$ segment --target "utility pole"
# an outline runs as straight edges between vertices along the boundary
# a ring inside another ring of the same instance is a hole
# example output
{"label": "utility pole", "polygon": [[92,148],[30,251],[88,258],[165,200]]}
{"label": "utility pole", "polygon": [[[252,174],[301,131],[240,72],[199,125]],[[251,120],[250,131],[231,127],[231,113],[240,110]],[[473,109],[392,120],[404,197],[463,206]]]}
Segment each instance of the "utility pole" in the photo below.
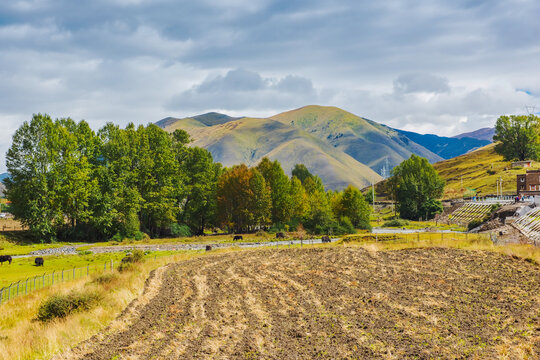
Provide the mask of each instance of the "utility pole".
{"label": "utility pole", "polygon": [[375,193],[373,180],[372,182],[372,205],[375,206]]}

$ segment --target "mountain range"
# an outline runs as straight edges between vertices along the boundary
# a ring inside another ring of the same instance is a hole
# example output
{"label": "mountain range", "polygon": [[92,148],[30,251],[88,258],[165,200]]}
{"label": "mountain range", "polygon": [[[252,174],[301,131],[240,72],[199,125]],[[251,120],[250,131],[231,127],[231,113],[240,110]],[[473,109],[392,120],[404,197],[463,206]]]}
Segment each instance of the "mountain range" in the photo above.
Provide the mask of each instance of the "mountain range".
{"label": "mountain range", "polygon": [[288,175],[296,163],[303,163],[312,172],[320,176],[328,189],[341,189],[351,183],[360,188],[382,179],[381,173],[389,174],[390,169],[397,165],[413,153],[426,158],[431,162],[435,162],[459,155],[489,143],[490,141],[466,137],[458,138],[450,138],[433,135],[425,135],[394,129],[335,107],[311,105],[285,112],[266,118],[232,117],[217,113],[210,113],[184,118],[174,118],[170,117],[157,121],[157,125],[170,132],[180,128],[187,131],[193,139],[192,145],[206,148],[211,152],[215,160],[227,167],[244,162],[249,166],[255,165],[265,156],[279,161]]}

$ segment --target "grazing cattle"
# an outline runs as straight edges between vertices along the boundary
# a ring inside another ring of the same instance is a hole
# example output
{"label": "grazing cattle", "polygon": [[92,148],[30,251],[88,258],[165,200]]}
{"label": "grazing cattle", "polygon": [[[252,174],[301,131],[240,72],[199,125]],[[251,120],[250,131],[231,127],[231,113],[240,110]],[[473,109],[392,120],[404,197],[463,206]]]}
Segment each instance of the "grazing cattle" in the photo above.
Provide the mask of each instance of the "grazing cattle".
{"label": "grazing cattle", "polygon": [[235,235],[233,239],[233,241],[239,240],[243,240],[243,237],[240,235]]}
{"label": "grazing cattle", "polygon": [[280,232],[276,233],[276,239],[285,239],[285,234],[283,232]]}
{"label": "grazing cattle", "polygon": [[211,251],[212,250],[212,246],[210,245],[206,245],[205,250],[207,251]]}
{"label": "grazing cattle", "polygon": [[8,255],[0,255],[0,264],[3,265],[3,261],[4,262],[8,261],[10,265],[12,261],[12,257]]}
{"label": "grazing cattle", "polygon": [[36,257],[35,260],[35,265],[38,266],[44,266],[44,259],[41,257]]}
{"label": "grazing cattle", "polygon": [[323,244],[324,243],[330,243],[331,241],[330,237],[326,235],[325,235],[321,238]]}

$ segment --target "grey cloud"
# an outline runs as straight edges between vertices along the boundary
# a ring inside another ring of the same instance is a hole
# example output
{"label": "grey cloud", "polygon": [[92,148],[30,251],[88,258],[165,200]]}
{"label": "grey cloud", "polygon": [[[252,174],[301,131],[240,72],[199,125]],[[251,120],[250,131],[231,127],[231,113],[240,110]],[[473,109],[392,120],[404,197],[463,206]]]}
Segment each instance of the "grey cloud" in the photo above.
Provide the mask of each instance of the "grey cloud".
{"label": "grey cloud", "polygon": [[414,73],[410,74],[404,74],[395,79],[393,84],[395,93],[413,93],[417,92],[440,93],[444,93],[450,91],[450,88],[448,84],[448,80],[442,77],[430,74],[422,73]]}
{"label": "grey cloud", "polygon": [[299,76],[288,75],[283,78],[264,78],[256,72],[241,69],[229,70],[225,75],[219,75],[215,77],[206,79],[201,83],[195,85],[190,89],[172,97],[167,104],[170,109],[178,110],[182,109],[192,111],[203,109],[209,110],[214,109],[233,110],[252,109],[283,109],[313,103],[318,103],[327,99],[320,96],[310,80]]}

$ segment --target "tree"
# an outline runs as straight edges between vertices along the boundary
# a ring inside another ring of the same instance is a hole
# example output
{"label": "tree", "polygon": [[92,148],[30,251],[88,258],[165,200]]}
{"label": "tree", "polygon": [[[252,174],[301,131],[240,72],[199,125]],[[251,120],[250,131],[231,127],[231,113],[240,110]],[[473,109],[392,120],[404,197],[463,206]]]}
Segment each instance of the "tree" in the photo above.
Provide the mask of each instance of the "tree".
{"label": "tree", "polygon": [[335,223],[335,218],[326,193],[317,188],[312,192],[308,194],[308,203],[309,205],[307,215],[304,220],[304,226],[312,233],[326,233],[331,226]]}
{"label": "tree", "polygon": [[257,226],[266,225],[270,222],[271,202],[270,190],[266,183],[264,178],[257,169],[249,169],[245,164],[241,164],[223,172],[218,180],[217,187],[217,203],[219,218],[222,224],[233,229],[237,232],[253,230]]}
{"label": "tree", "polygon": [[414,220],[424,216],[435,215],[432,213],[422,213],[426,208],[422,208],[423,204],[429,201],[437,201],[442,196],[445,183],[439,176],[427,159],[412,154],[410,158],[404,161],[392,170],[392,176],[389,180],[389,184],[397,204],[398,209],[402,218]]}
{"label": "tree", "polygon": [[303,184],[305,183],[306,179],[311,178],[314,176],[312,175],[304,164],[296,164],[293,169],[292,172],[292,176],[294,176],[298,178],[301,182]]}
{"label": "tree", "polygon": [[291,180],[290,192],[291,204],[291,220],[295,225],[301,223],[307,215],[309,211],[309,207],[308,196],[300,180],[294,175]]}
{"label": "tree", "polygon": [[264,178],[271,190],[272,206],[272,214],[271,218],[273,224],[282,224],[286,223],[290,220],[292,209],[292,204],[290,192],[290,187],[291,185],[289,179],[283,170],[279,162],[276,160],[272,162],[266,157],[264,157],[259,164],[257,168]]}
{"label": "tree", "polygon": [[371,229],[370,222],[371,208],[365,199],[361,191],[351,185],[349,185],[343,192],[340,198],[340,207],[337,216],[338,218],[347,217],[356,228]]}
{"label": "tree", "polygon": [[180,198],[181,210],[179,221],[188,225],[195,234],[203,234],[206,226],[215,223],[217,206],[216,199],[216,192],[217,182],[221,172],[221,165],[218,163],[214,163],[211,153],[205,149],[196,147],[186,148],[186,156],[180,167],[180,172],[185,175],[184,184]]}
{"label": "tree", "polygon": [[16,219],[20,220],[23,225],[28,226],[33,235],[43,241],[51,241],[55,239],[55,224],[63,221],[61,212],[56,201],[56,192],[57,188],[55,179],[54,169],[57,159],[58,137],[56,129],[57,127],[48,115],[37,114],[33,116],[31,122],[25,122],[14,134],[12,144],[6,155],[7,168],[10,175],[5,181],[7,199],[12,202],[11,211]]}
{"label": "tree", "polygon": [[507,160],[538,160],[540,155],[540,117],[531,114],[527,116],[523,115],[500,116],[497,120],[493,140],[499,142],[495,147],[496,152],[500,154]]}

